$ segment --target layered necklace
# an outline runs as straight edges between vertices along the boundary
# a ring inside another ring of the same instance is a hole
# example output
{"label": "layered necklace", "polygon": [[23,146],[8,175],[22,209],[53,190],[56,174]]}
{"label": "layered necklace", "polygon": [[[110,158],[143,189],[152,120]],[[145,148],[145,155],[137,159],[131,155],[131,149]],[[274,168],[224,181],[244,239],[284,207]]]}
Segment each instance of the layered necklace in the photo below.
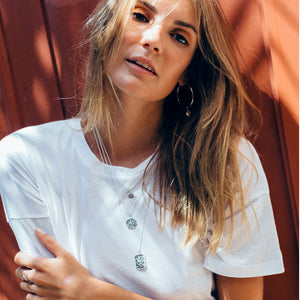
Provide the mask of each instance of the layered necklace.
{"label": "layered necklace", "polygon": [[[104,164],[104,165],[108,172],[110,181],[115,194],[116,198],[118,202],[118,206],[124,216],[121,206],[121,200],[125,197],[119,197],[117,193],[118,189],[115,178],[112,175],[110,167],[112,166],[112,164],[102,138],[97,127],[92,130],[101,160]],[[148,211],[148,205],[146,205],[146,209],[141,229],[141,235],[140,240],[138,246],[138,253],[134,256],[135,262],[135,266],[138,271],[145,271],[147,268],[147,264],[145,255],[141,253],[142,243],[145,223]],[[131,210],[127,214],[128,216],[124,218],[126,227],[131,231],[136,230],[138,224],[137,219],[132,216],[138,201],[140,197],[136,197],[136,199],[133,205]],[[126,193],[130,199],[135,198],[135,196],[131,191],[135,189],[139,185],[142,183],[143,175],[130,189],[127,189]]]}

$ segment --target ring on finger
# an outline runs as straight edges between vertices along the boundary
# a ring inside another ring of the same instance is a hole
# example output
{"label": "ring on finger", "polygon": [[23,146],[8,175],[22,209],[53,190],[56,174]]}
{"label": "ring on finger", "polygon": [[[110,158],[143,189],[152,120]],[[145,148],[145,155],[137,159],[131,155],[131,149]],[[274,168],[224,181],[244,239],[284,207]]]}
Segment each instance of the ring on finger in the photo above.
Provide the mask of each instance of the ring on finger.
{"label": "ring on finger", "polygon": [[28,271],[24,271],[24,272],[21,277],[22,281],[26,282],[27,283],[32,284],[33,282],[29,280],[27,276],[29,271],[28,269]]}

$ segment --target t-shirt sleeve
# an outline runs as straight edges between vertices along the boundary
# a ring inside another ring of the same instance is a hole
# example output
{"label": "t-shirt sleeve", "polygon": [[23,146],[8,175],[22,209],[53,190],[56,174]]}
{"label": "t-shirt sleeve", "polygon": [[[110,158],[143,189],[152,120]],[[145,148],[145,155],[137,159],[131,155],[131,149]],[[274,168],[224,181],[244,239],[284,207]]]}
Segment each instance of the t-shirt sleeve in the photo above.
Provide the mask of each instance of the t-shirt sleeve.
{"label": "t-shirt sleeve", "polygon": [[229,249],[227,244],[229,234],[230,222],[230,218],[227,219],[226,230],[218,248],[216,254],[210,253],[207,254],[204,261],[204,267],[217,274],[230,277],[250,277],[263,276],[280,273],[284,272],[284,268],[275,225],[267,181],[261,164],[258,156],[252,145],[246,141],[242,141],[240,149],[242,154],[240,158],[240,168],[246,206],[246,213],[248,221],[243,223],[241,213],[238,211],[234,213],[233,228],[234,228],[232,240]]}
{"label": "t-shirt sleeve", "polygon": [[48,215],[47,208],[40,196],[39,188],[32,170],[30,166],[34,157],[34,151],[30,147],[25,145],[18,133],[15,133],[4,138],[0,143],[0,192],[7,220],[9,223],[14,233],[21,251],[27,254],[35,256],[45,256],[49,257],[53,256],[38,240],[34,233],[35,228],[40,228],[51,235],[55,235]]}

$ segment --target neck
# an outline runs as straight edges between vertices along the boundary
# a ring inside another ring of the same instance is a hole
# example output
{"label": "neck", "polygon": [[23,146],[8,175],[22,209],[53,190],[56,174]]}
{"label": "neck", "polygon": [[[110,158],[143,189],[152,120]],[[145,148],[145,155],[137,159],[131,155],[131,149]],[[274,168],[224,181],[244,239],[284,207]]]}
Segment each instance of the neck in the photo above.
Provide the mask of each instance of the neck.
{"label": "neck", "polygon": [[[103,140],[111,161],[112,165],[122,166],[131,168],[136,166],[152,154],[155,150],[159,141],[159,132],[161,124],[161,120],[163,101],[154,101],[156,102],[140,103],[137,105],[132,105],[122,102],[123,106],[122,111],[118,114],[115,126],[111,136],[111,148],[109,138],[104,127],[99,127],[100,134]],[[96,156],[100,159],[97,147],[95,145],[92,135],[90,135],[90,142],[87,136],[87,140],[90,147]]]}

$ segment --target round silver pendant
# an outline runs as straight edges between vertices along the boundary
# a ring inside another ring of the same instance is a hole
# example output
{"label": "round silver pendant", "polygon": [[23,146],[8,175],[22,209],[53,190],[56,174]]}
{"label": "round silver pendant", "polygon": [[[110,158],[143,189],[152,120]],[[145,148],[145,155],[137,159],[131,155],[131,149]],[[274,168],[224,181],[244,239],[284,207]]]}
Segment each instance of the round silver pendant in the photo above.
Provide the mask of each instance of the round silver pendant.
{"label": "round silver pendant", "polygon": [[130,217],[126,220],[127,229],[128,228],[130,230],[134,230],[137,226],[137,222],[134,218]]}

